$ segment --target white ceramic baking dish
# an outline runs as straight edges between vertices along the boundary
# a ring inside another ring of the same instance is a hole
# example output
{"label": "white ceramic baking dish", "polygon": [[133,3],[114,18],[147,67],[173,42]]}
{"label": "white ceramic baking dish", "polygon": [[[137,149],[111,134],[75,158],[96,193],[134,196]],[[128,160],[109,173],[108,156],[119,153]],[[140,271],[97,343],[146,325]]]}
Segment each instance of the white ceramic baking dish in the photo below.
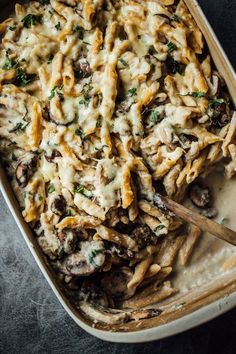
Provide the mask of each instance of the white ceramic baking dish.
{"label": "white ceramic baking dish", "polygon": [[[163,338],[184,331],[207,321],[227,311],[236,305],[236,268],[232,265],[236,264],[236,252],[235,248],[215,239],[207,234],[203,239],[194,255],[192,262],[189,266],[177,272],[173,279],[174,284],[181,290],[175,298],[168,300],[164,306],[169,309],[165,315],[158,317],[116,326],[99,325],[95,326],[79,312],[65,295],[62,287],[48,265],[30,229],[23,219],[18,205],[2,168],[0,168],[0,188],[12,214],[29,248],[41,270],[61,304],[78,325],[91,334],[105,340],[116,342],[144,342]],[[236,75],[213,31],[198,4],[196,0],[185,0],[186,4],[204,35],[216,66],[226,82],[233,101],[236,106]],[[216,204],[220,211],[220,217],[233,214],[232,196],[236,188],[236,181],[222,183],[218,177],[215,182]],[[8,0],[1,0],[0,9],[2,19],[9,14],[15,1],[12,1],[10,5]],[[236,222],[232,217],[229,227],[236,228]],[[179,302],[182,306],[176,306]]]}

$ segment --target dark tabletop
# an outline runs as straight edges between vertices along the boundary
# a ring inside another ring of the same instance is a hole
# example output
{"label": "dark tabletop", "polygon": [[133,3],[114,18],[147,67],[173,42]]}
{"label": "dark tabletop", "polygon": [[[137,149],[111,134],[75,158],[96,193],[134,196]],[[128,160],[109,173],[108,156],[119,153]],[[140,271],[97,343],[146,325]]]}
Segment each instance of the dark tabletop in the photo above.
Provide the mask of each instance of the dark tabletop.
{"label": "dark tabletop", "polygon": [[[236,309],[208,323],[197,328],[173,337],[155,342],[142,344],[118,344],[106,343],[91,336],[78,327],[67,314],[59,303],[40,271],[28,249],[1,195],[0,197],[0,325],[0,353],[18,353],[22,354],[35,353],[76,353],[97,354],[101,353],[120,354],[143,353],[174,354],[219,354],[231,354],[236,353]],[[236,68],[236,0],[199,0],[202,7],[220,40],[232,63]]]}

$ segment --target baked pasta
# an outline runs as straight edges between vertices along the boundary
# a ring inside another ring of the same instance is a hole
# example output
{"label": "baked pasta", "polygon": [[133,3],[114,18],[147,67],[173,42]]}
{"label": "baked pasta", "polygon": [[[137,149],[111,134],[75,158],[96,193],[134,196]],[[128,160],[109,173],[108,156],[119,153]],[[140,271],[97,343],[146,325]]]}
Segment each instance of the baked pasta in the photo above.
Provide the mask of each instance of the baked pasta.
{"label": "baked pasta", "polygon": [[160,311],[151,307],[177,292],[167,277],[175,267],[176,257],[183,266],[187,262],[200,235],[200,231],[196,226],[186,225],[174,216],[166,213],[152,202],[156,191],[178,201],[183,200],[192,184],[191,198],[195,205],[214,217],[214,212],[209,207],[209,191],[195,183],[223,159],[227,159],[226,176],[231,177],[236,173],[236,120],[223,79],[214,69],[202,35],[183,1],[165,0],[39,0],[15,6],[15,14],[0,24],[1,43],[0,54],[0,141],[1,159],[9,177],[24,218],[34,231],[38,243],[71,298],[82,311],[93,320],[112,324],[159,315]]}

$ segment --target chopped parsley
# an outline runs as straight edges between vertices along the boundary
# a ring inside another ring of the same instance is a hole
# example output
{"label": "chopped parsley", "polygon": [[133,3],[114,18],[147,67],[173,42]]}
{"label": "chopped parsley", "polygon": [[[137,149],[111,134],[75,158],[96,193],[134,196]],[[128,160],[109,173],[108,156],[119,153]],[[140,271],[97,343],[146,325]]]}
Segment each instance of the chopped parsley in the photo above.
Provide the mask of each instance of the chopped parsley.
{"label": "chopped parsley", "polygon": [[14,31],[16,30],[17,26],[15,25],[13,26],[9,26],[9,30]]}
{"label": "chopped parsley", "polygon": [[150,118],[149,118],[152,123],[157,124],[160,120],[160,115],[158,111],[152,111],[152,114],[151,112]]}
{"label": "chopped parsley", "polygon": [[55,26],[55,27],[58,31],[61,30],[61,25],[59,21]]}
{"label": "chopped parsley", "polygon": [[55,187],[54,184],[50,184],[48,187],[47,192],[50,193],[54,192],[55,191]]}
{"label": "chopped parsley", "polygon": [[74,33],[78,33],[78,38],[82,40],[84,39],[84,28],[78,25],[76,25],[73,30]]}
{"label": "chopped parsley", "polygon": [[98,119],[96,123],[96,127],[99,128],[102,126],[102,117],[98,117]]}
{"label": "chopped parsley", "polygon": [[164,227],[165,229],[165,225],[161,224],[159,224],[154,230],[154,232],[162,230]]}
{"label": "chopped parsley", "polygon": [[141,138],[145,137],[145,132],[143,131],[141,131],[135,134],[137,136],[143,137]]}
{"label": "chopped parsley", "polygon": [[188,96],[196,98],[201,98],[206,97],[206,94],[202,92],[189,92],[186,94],[180,94],[180,96]]}
{"label": "chopped parsley", "polygon": [[128,91],[130,94],[132,98],[134,96],[137,95],[137,89],[135,88],[132,88],[128,89]]}
{"label": "chopped parsley", "polygon": [[81,138],[83,140],[85,137],[85,135],[82,129],[81,128],[77,128],[75,131],[75,134]]}
{"label": "chopped parsley", "polygon": [[7,52],[6,59],[6,60],[2,68],[3,70],[7,70],[16,68],[18,64],[19,63],[14,60],[10,58],[9,57]]}
{"label": "chopped parsley", "polygon": [[52,54],[48,57],[47,64],[53,63],[52,62],[52,61],[54,57],[54,55]]}
{"label": "chopped parsley", "polygon": [[89,262],[94,268],[98,268],[99,267],[96,263],[94,259],[97,255],[102,253],[105,251],[102,249],[93,249],[95,250],[91,250],[88,254],[88,258]]}
{"label": "chopped parsley", "polygon": [[19,122],[14,126],[16,127],[13,127],[10,131],[9,129],[9,133],[11,133],[21,131],[21,132],[25,131],[26,128],[29,124],[29,122],[25,123],[25,124],[21,122]]}
{"label": "chopped parsley", "polygon": [[75,193],[81,194],[85,197],[89,199],[92,199],[93,197],[90,191],[87,190],[84,186],[80,185],[76,187],[75,186],[74,192],[75,190]]}
{"label": "chopped parsley", "polygon": [[90,98],[85,99],[87,98],[85,98],[81,100],[80,99],[79,104],[82,105],[88,106],[90,99]]}
{"label": "chopped parsley", "polygon": [[50,0],[39,0],[42,5],[48,5],[50,2]]}
{"label": "chopped parsley", "polygon": [[16,75],[17,80],[20,86],[24,87],[26,86],[34,79],[35,75],[29,75],[21,68],[17,68]]}
{"label": "chopped parsley", "polygon": [[24,27],[29,28],[32,26],[35,26],[38,22],[39,24],[42,18],[42,15],[39,15],[29,14],[27,15],[23,18],[21,22],[22,22]]}
{"label": "chopped parsley", "polygon": [[169,54],[170,53],[171,53],[176,50],[177,50],[177,46],[172,42],[168,42],[167,45]]}
{"label": "chopped parsley", "polygon": [[122,58],[118,58],[118,60],[124,67],[128,67],[128,63],[123,59]]}
{"label": "chopped parsley", "polygon": [[54,86],[51,91],[50,94],[51,95],[47,98],[50,100],[53,98],[54,98],[56,91],[58,87],[59,86]]}

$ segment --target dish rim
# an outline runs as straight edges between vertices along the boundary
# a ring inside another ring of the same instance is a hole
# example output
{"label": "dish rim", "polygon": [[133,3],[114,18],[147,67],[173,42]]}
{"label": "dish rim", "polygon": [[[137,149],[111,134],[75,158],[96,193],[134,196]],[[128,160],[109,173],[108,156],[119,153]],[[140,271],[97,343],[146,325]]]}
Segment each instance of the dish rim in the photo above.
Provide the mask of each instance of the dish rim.
{"label": "dish rim", "polygon": [[[9,209],[35,260],[54,293],[63,307],[73,320],[83,329],[90,334],[103,340],[120,343],[141,343],[161,339],[186,331],[217,317],[236,306],[236,292],[224,296],[190,313],[159,326],[145,329],[126,332],[122,331],[115,332],[94,328],[86,323],[85,319],[83,320],[72,310],[72,306],[63,297],[56,281],[47,269],[47,267],[42,260],[30,238],[30,231],[28,226],[22,217],[17,206],[13,193],[9,187],[9,183],[6,178],[2,166],[0,166],[0,189]],[[221,55],[229,71],[232,75],[232,80],[236,80],[236,75],[232,66],[216,35],[203,12],[197,0],[184,0],[191,13],[191,6],[195,7],[203,21],[207,27],[210,35]]]}

